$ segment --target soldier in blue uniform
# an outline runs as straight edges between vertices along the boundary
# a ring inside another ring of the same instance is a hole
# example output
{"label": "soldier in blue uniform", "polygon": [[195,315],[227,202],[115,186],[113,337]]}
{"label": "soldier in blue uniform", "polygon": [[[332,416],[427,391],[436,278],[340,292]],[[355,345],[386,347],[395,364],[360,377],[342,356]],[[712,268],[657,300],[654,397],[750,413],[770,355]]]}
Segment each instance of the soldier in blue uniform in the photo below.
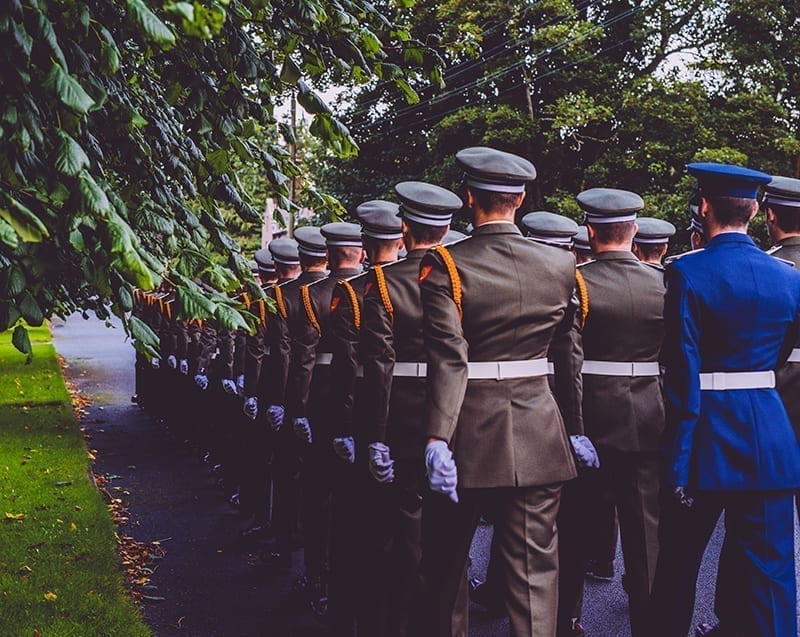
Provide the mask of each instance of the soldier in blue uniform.
{"label": "soldier in blue uniform", "polygon": [[661,547],[652,595],[654,634],[664,637],[684,637],[689,631],[699,562],[721,511],[725,511],[726,537],[739,562],[743,604],[741,634],[780,637],[796,636],[796,591],[793,542],[793,492],[800,484],[800,450],[775,385],[775,369],[789,357],[800,323],[800,273],[759,250],[746,234],[748,223],[757,212],[756,190],[771,180],[767,174],[739,167],[709,163],[694,163],[687,168],[699,180],[700,208],[707,244],[704,250],[687,254],[668,266],[665,311],[666,336],[664,349],[667,426],[662,444],[664,467],[660,532]]}

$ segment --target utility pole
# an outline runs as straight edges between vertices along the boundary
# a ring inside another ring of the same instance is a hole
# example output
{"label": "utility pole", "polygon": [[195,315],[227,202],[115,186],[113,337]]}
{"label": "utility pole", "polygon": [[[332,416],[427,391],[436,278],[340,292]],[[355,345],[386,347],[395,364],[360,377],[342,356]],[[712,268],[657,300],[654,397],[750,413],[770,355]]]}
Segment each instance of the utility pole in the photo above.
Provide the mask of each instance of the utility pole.
{"label": "utility pole", "polygon": [[[296,121],[297,114],[295,94],[293,89],[291,96],[291,129],[292,133],[291,154],[292,163],[296,165],[297,153],[297,144]],[[295,222],[295,210],[293,206],[288,212],[289,219],[288,222],[288,237],[294,238]],[[296,199],[297,178],[294,174],[291,178],[291,191],[290,198],[293,205]]]}

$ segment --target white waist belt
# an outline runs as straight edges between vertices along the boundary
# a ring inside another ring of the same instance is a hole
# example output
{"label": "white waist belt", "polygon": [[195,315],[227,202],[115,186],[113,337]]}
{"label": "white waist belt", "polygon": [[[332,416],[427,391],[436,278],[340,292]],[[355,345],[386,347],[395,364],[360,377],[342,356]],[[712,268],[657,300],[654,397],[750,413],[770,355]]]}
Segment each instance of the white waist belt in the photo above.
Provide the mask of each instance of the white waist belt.
{"label": "white waist belt", "polygon": [[797,348],[793,349],[789,356],[787,360],[787,362],[798,363],[800,363],[800,348]]}
{"label": "white waist belt", "polygon": [[413,377],[424,378],[427,374],[427,364],[423,362],[397,362],[394,364],[393,377]]}
{"label": "white waist belt", "polygon": [[550,375],[554,374],[554,365],[553,363],[548,361],[548,374]]}
{"label": "white waist belt", "polygon": [[[517,361],[468,362],[468,379],[493,379],[498,380],[540,376],[548,374],[548,362],[546,358]],[[400,377],[425,377],[427,373],[427,364],[420,362],[397,362],[394,366],[393,376]]]}
{"label": "white waist belt", "polygon": [[659,362],[628,362],[584,360],[582,368],[582,373],[588,375],[622,376],[629,377],[658,376],[660,372]]}
{"label": "white waist belt", "polygon": [[775,388],[775,375],[773,370],[767,371],[741,372],[722,372],[700,373],[700,390],[706,390],[762,389]]}
{"label": "white waist belt", "polygon": [[317,353],[315,360],[315,365],[331,365],[332,359],[332,353]]}

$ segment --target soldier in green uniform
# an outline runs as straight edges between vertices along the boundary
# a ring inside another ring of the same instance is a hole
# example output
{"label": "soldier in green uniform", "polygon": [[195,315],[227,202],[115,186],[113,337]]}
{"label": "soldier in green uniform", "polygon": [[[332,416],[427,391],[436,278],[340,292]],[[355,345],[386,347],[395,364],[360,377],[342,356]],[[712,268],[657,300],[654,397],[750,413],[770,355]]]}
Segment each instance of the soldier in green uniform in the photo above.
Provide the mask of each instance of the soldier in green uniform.
{"label": "soldier in green uniform", "polygon": [[575,255],[577,264],[584,263],[592,258],[592,251],[588,236],[588,228],[584,225],[580,225],[573,239],[573,251]]}
{"label": "soldier in green uniform", "polygon": [[[287,407],[292,418],[293,430],[302,447],[302,484],[306,565],[324,576],[330,565],[330,546],[332,490],[332,479],[338,460],[333,450],[334,426],[330,406],[333,402],[331,364],[334,348],[334,341],[330,328],[331,300],[333,289],[339,281],[355,276],[361,272],[364,258],[360,225],[336,221],[321,228],[327,250],[330,271],[327,277],[301,286],[299,292],[301,308],[299,312],[289,315],[289,333],[291,337],[291,364]],[[316,614],[325,614],[327,610],[326,583],[323,578],[321,596],[312,602]]]}
{"label": "soldier in green uniform", "polygon": [[[521,157],[482,146],[461,150],[455,160],[465,174],[467,207],[473,215],[474,229],[470,239],[426,253],[419,266],[425,344],[427,353],[426,445],[425,458],[430,492],[424,496],[422,571],[426,611],[421,635],[467,635],[468,616],[467,560],[471,541],[481,513],[491,511],[495,524],[512,636],[555,634],[558,569],[556,521],[562,483],[577,476],[573,452],[585,463],[595,462],[594,450],[579,430],[571,440],[567,432],[580,423],[564,423],[558,405],[580,402],[580,384],[570,334],[578,311],[574,257],[564,250],[525,239],[514,224],[514,214],[525,198],[525,185],[537,176],[532,164]],[[556,377],[563,374],[577,382],[555,385],[570,386],[572,395],[554,398],[548,383],[548,352],[553,356]]]}
{"label": "soldier in green uniform", "polygon": [[376,637],[419,634],[410,624],[413,609],[416,605],[417,573],[420,561],[421,510],[425,471],[423,461],[425,434],[424,406],[425,396],[426,355],[422,332],[422,310],[418,280],[420,261],[427,250],[441,243],[446,236],[452,215],[463,206],[458,196],[438,186],[419,182],[402,182],[395,189],[401,201],[402,232],[408,251],[406,258],[391,265],[373,267],[366,277],[360,347],[364,368],[364,378],[359,410],[364,420],[363,438],[368,443],[369,471],[377,483],[367,516],[369,535],[365,549],[367,561],[374,566],[367,574],[368,605],[374,609],[369,621],[359,628]]}
{"label": "soldier in green uniform", "polygon": [[674,236],[676,232],[675,226],[669,222],[661,219],[649,217],[638,217],[637,222],[638,229],[633,240],[633,252],[640,261],[663,269],[662,262],[668,249],[670,237]]}
{"label": "soldier in green uniform", "polygon": [[636,230],[636,213],[643,208],[643,200],[633,192],[604,188],[594,188],[578,194],[578,203],[585,212],[595,259],[578,267],[589,298],[589,310],[583,329],[583,413],[585,432],[596,446],[600,457],[599,471],[585,475],[565,489],[559,520],[561,563],[559,636],[577,633],[569,615],[582,593],[595,504],[599,504],[601,517],[606,506],[616,507],[620,526],[633,637],[647,634],[647,606],[658,550],[658,444],[664,425],[664,406],[660,387],[658,359],[663,338],[663,272],[639,261],[629,249]]}
{"label": "soldier in green uniform", "polygon": [[[331,292],[329,329],[333,350],[331,366],[331,420],[333,428],[333,450],[341,461],[334,464],[333,483],[333,515],[331,557],[331,578],[329,590],[329,617],[340,634],[352,633],[359,615],[359,631],[364,634],[375,634],[366,625],[375,608],[364,599],[371,593],[364,584],[367,570],[373,566],[362,561],[364,543],[371,540],[366,528],[365,513],[372,508],[368,488],[366,464],[366,446],[358,413],[362,393],[359,342],[363,312],[363,294],[367,273],[361,273],[353,277],[339,281]],[[355,212],[361,226],[363,244],[370,268],[396,261],[398,251],[402,244],[401,222],[397,215],[398,205],[390,201],[372,200],[359,205]]]}

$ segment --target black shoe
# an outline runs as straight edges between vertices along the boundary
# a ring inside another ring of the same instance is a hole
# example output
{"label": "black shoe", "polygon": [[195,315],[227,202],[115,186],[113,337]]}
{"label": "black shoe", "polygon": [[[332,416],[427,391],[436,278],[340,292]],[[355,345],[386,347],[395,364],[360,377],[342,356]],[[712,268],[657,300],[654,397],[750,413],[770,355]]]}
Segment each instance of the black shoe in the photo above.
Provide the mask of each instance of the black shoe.
{"label": "black shoe", "polygon": [[494,616],[501,617],[506,614],[505,606],[501,595],[492,587],[487,582],[483,582],[476,578],[469,579],[469,596],[472,601],[486,609],[488,613]]}
{"label": "black shoe", "polygon": [[571,637],[585,637],[585,630],[579,621],[579,618],[572,618]]}
{"label": "black shoe", "polygon": [[594,579],[607,582],[613,580],[615,574],[613,562],[598,562],[592,559],[587,566],[586,574]]}
{"label": "black shoe", "polygon": [[292,558],[291,554],[287,552],[282,552],[262,551],[258,556],[261,563],[270,569],[284,571],[288,570],[291,566]]}
{"label": "black shoe", "polygon": [[696,637],[743,637],[745,633],[734,630],[730,630],[725,627],[719,622],[715,622],[713,623],[701,623],[696,627],[695,632]]}

